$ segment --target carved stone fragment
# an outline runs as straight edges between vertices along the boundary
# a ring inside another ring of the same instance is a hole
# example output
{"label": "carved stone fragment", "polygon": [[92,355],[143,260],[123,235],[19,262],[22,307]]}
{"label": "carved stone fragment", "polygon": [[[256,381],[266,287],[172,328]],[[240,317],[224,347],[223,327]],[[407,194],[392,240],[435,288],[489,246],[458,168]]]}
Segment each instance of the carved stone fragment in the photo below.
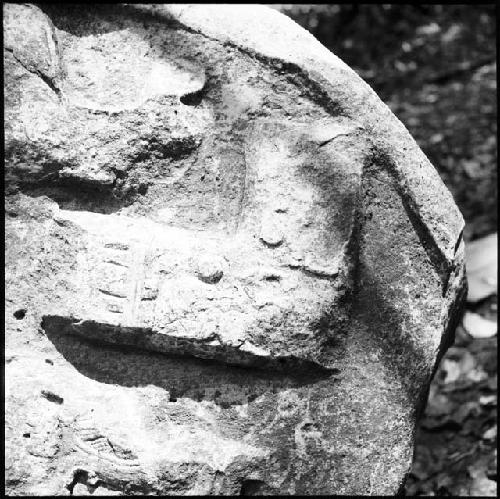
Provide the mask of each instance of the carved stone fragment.
{"label": "carved stone fragment", "polygon": [[6,249],[6,488],[10,494],[396,494],[411,463],[414,425],[435,367],[451,338],[465,292],[463,219],[446,187],[402,124],[354,72],[289,19],[268,7],[235,5],[124,5],[82,6],[4,4]]}

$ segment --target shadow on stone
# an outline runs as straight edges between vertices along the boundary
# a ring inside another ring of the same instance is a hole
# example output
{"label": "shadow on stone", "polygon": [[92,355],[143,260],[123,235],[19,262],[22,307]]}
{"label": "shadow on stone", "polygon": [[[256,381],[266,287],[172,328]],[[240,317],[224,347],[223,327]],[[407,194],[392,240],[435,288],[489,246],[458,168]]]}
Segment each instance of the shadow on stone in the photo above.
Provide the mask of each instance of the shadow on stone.
{"label": "shadow on stone", "polygon": [[332,375],[323,373],[302,373],[295,370],[288,372],[278,372],[253,367],[249,368],[225,364],[217,361],[199,359],[194,357],[170,355],[142,350],[134,346],[111,345],[68,334],[61,333],[57,328],[44,326],[47,337],[66,360],[85,376],[102,383],[131,387],[156,386],[168,392],[169,402],[175,402],[180,398],[189,398],[196,401],[211,401],[224,408],[246,404],[267,393],[272,394],[282,390],[311,385]]}

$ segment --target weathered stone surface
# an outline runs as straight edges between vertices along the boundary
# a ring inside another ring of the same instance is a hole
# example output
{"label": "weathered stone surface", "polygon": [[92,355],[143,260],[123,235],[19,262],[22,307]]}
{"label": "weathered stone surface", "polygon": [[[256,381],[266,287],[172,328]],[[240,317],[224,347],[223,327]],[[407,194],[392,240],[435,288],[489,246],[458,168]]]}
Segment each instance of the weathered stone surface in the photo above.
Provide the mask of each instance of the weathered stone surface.
{"label": "weathered stone surface", "polygon": [[41,6],[6,4],[4,8],[6,237],[6,490],[14,494],[358,494],[394,494],[410,466],[414,425],[436,363],[451,337],[464,293],[463,220],[447,189],[402,124],[355,73],[285,16],[263,6]]}

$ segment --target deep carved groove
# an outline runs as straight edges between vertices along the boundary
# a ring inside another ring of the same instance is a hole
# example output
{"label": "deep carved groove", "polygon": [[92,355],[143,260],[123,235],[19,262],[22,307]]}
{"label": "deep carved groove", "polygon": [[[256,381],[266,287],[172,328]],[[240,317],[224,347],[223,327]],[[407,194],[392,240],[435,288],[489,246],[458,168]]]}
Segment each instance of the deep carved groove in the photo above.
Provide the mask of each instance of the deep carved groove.
{"label": "deep carved groove", "polygon": [[270,357],[260,356],[233,346],[225,345],[214,346],[205,341],[188,338],[178,338],[164,334],[155,334],[150,328],[138,327],[129,327],[107,324],[103,324],[90,320],[78,320],[67,317],[45,315],[42,319],[41,327],[45,330],[48,335],[63,334],[75,335],[94,342],[121,347],[135,347],[169,355],[176,355],[194,357],[202,360],[213,361],[244,368],[248,367],[281,372],[291,372],[305,379],[323,379],[338,373],[336,368],[325,367],[313,361],[299,358],[294,356]]}
{"label": "deep carved groove", "polygon": [[436,272],[441,280],[442,291],[442,295],[445,295],[452,268],[446,257],[431,234],[429,227],[425,224],[420,215],[414,199],[410,195],[406,189],[398,174],[395,166],[391,158],[381,150],[374,150],[371,157],[367,159],[363,173],[364,176],[376,173],[378,167],[387,173],[392,181],[390,187],[393,188],[400,198],[409,220],[411,223]]}

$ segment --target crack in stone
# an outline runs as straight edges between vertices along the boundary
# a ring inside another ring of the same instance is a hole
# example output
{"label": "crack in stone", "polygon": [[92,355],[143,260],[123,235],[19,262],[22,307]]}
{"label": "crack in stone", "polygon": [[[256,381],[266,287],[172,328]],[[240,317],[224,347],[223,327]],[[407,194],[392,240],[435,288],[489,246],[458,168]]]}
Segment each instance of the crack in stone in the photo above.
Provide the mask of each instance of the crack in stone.
{"label": "crack in stone", "polygon": [[17,57],[13,48],[9,47],[5,47],[6,51],[12,54],[13,58],[28,72],[38,77],[49,87],[51,91],[55,93],[59,100],[63,101],[63,96],[61,90],[54,84],[53,80],[42,72],[25,64],[22,60]]}

